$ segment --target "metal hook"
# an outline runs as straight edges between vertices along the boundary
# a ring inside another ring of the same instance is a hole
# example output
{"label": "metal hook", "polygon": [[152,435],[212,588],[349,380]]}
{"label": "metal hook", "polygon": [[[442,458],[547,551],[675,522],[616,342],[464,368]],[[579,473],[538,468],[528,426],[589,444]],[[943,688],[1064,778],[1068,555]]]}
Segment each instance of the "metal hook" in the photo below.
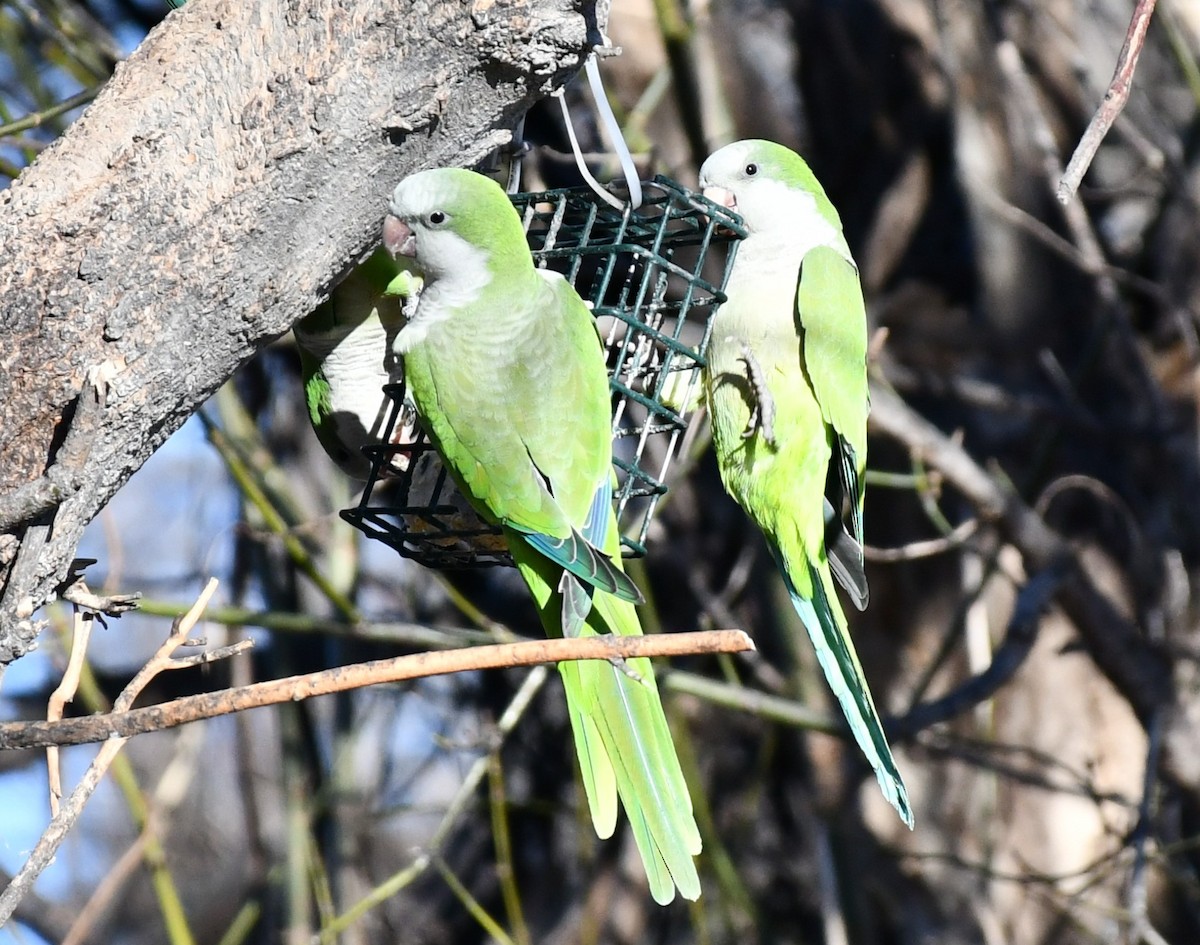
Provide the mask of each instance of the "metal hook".
{"label": "metal hook", "polygon": [[522,163],[525,154],[528,150],[528,146],[524,139],[525,116],[521,116],[514,129],[512,141],[509,146],[510,156],[509,172],[506,187],[507,193],[511,195],[520,193]]}
{"label": "metal hook", "polygon": [[[616,152],[629,190],[629,209],[636,209],[642,204],[642,191],[637,171],[620,127],[608,101],[600,74],[597,51],[593,50],[588,56],[584,66],[594,104]],[[625,210],[625,205],[598,182],[587,167],[572,124],[569,110],[563,90],[559,88],[554,94],[559,100],[572,149],[578,169],[590,187],[603,199],[617,210]]]}

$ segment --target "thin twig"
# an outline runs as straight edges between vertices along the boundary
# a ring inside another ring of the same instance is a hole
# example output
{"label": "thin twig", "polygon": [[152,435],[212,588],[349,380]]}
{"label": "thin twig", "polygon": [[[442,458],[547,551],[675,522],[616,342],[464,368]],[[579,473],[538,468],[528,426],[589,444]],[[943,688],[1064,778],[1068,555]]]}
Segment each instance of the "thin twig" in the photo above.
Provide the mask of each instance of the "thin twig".
{"label": "thin twig", "polygon": [[742,652],[756,649],[749,636],[739,630],[720,630],[660,635],[627,637],[617,636],[529,641],[417,654],[379,660],[176,699],[171,702],[130,711],[127,705],[108,715],[54,722],[17,722],[0,724],[0,750],[89,743],[171,728],[190,722],[258,707],[310,698],[372,685],[474,670],[508,668],[580,659],[624,660],[642,657],[674,657],[686,655]]}
{"label": "thin twig", "polygon": [[741,711],[772,721],[802,729],[833,735],[849,735],[849,730],[840,719],[836,720],[826,713],[812,709],[797,701],[747,687],[719,681],[690,672],[677,670],[666,674],[661,683],[666,690],[695,696],[713,704]]}
{"label": "thin twig", "polygon": [[[349,638],[355,641],[382,643],[431,649],[451,649],[456,647],[503,642],[518,642],[519,638],[496,623],[493,630],[477,630],[465,627],[396,622],[377,623],[367,622],[352,624],[338,619],[324,618],[312,614],[281,611],[266,611],[234,606],[211,607],[204,616],[207,623],[238,627],[256,627],[285,633],[314,634]],[[139,613],[174,618],[188,609],[183,603],[153,599],[142,599],[139,604]]]}
{"label": "thin twig", "polygon": [[39,126],[73,109],[88,103],[96,96],[102,86],[96,86],[80,92],[63,101],[38,112],[31,113],[6,125],[0,125],[0,138],[4,138]]}
{"label": "thin twig", "polygon": [[1057,187],[1056,198],[1065,205],[1074,197],[1101,143],[1127,102],[1135,70],[1156,4],[1156,0],[1137,0],[1113,77],[1101,103],[1080,140]]}
{"label": "thin twig", "polygon": [[502,945],[515,945],[513,940],[491,914],[487,910],[470,892],[439,854],[429,854],[430,860],[458,901],[488,935],[490,939],[497,941]]}
{"label": "thin twig", "polygon": [[495,859],[495,870],[513,939],[517,945],[530,945],[532,940],[524,916],[514,862],[512,837],[508,817],[508,802],[503,770],[498,749],[494,749],[488,753],[488,791]]}
{"label": "thin twig", "polygon": [[313,536],[308,533],[313,523],[294,494],[293,484],[278,464],[263,440],[261,432],[232,384],[224,384],[211,401],[220,423],[210,417],[208,409],[197,412],[211,444],[224,461],[244,500],[248,519],[256,519],[250,534],[255,542],[266,543],[268,535],[277,538],[299,571],[308,577],[342,619],[353,624],[362,620],[358,610],[342,588],[335,586],[314,558],[316,547]]}
{"label": "thin twig", "polygon": [[[1090,276],[1107,275],[1117,282],[1149,297],[1162,304],[1170,304],[1167,295],[1161,284],[1104,259],[1098,260],[1094,256],[1086,255],[1073,243],[1066,239],[1035,215],[1005,199],[991,187],[981,182],[974,182],[973,193],[978,195],[985,207],[1001,219],[1032,238],[1052,253]],[[1096,265],[1102,263],[1102,269],[1097,272]]]}
{"label": "thin twig", "polygon": [[[95,615],[76,611],[74,618],[68,663],[59,684],[48,699],[47,721],[54,722],[62,719],[64,709],[75,697],[86,657],[87,647]],[[47,746],[47,762],[50,809],[52,817],[58,815],[62,793],[61,769],[58,746]]]}
{"label": "thin twig", "polygon": [[933,539],[911,542],[897,548],[882,548],[874,546],[864,545],[863,552],[865,560],[877,562],[889,562],[910,561],[934,556],[963,547],[966,542],[978,529],[980,522],[976,519],[968,519],[957,526],[948,534]]}
{"label": "thin twig", "polygon": [[1130,945],[1169,945],[1150,921],[1147,910],[1147,847],[1151,834],[1151,821],[1153,801],[1158,780],[1159,764],[1158,760],[1162,739],[1162,713],[1158,712],[1147,728],[1148,742],[1137,825],[1129,841],[1134,853],[1134,857],[1129,881]]}
{"label": "thin twig", "polygon": [[1132,798],[1116,790],[1102,790],[1096,786],[1095,773],[1086,760],[1077,769],[1054,753],[995,740],[995,736],[989,736],[986,741],[956,734],[948,727],[930,732],[920,745],[922,753],[932,760],[960,762],[970,767],[992,771],[1013,784],[1034,788],[1039,791],[1086,799],[1096,805],[1109,804],[1132,811],[1137,805]]}
{"label": "thin twig", "polygon": [[[323,945],[337,941],[337,937],[372,909],[391,898],[422,875],[430,866],[434,855],[438,854],[487,772],[490,762],[486,754],[476,759],[449,805],[436,831],[428,844],[412,863],[392,876],[344,913],[323,927],[318,940]],[[496,724],[495,745],[496,750],[514,729],[546,680],[548,673],[546,666],[537,666],[530,672]]]}
{"label": "thin twig", "polygon": [[[1085,354],[1080,364],[1087,365],[1099,352],[1099,347],[1111,326],[1126,349],[1124,355],[1133,379],[1138,383],[1152,416],[1166,416],[1166,408],[1162,395],[1148,367],[1132,327],[1131,316],[1120,295],[1098,235],[1085,207],[1077,202],[1067,202],[1063,208],[1063,221],[1079,254],[1079,265],[1092,275],[1103,317],[1098,320],[1093,334],[1095,349],[1088,343],[1081,347]],[[1018,48],[1013,40],[1002,35],[995,44],[996,61],[1005,80],[1015,110],[1040,158],[1041,169],[1047,188],[1053,190],[1064,175],[1053,133]]]}
{"label": "thin twig", "polygon": [[[133,764],[126,755],[114,759],[109,778],[123,797],[132,822],[139,833],[132,848],[138,854],[133,860],[123,857],[109,870],[79,914],[78,919],[61,945],[86,942],[90,934],[89,927],[118,895],[124,884],[143,870],[150,880],[161,918],[164,938],[172,945],[195,945],[196,938],[190,927],[180,888],[167,859],[166,846],[171,823],[170,814],[184,801],[187,788],[196,771],[205,736],[202,728],[185,729],[174,741],[174,756],[163,772],[153,794],[148,796],[143,790]],[[94,711],[101,712],[111,710],[91,672],[86,670],[80,688],[81,701]]]}
{"label": "thin twig", "polygon": [[62,599],[80,608],[107,616],[118,617],[127,612],[138,609],[141,593],[135,592],[129,594],[99,595],[90,590],[81,576],[72,580],[69,574],[67,586],[60,593]]}
{"label": "thin twig", "polygon": [[[57,850],[81,814],[86,804],[128,739],[123,737],[110,737],[103,745],[79,783],[50,822],[24,864],[0,895],[0,928],[6,923],[20,901],[42,872],[54,859]],[[214,578],[202,591],[193,609],[176,623],[171,634],[146,665],[135,676],[120,694],[114,704],[116,712],[127,712],[143,689],[169,662],[171,653],[185,641],[216,589],[218,583]],[[35,724],[65,725],[77,720],[64,722]]]}
{"label": "thin twig", "polygon": [[77,915],[75,921],[59,945],[83,945],[106,909],[111,905],[119,892],[129,881],[142,864],[150,837],[147,832],[141,831],[114,862],[106,867],[103,877]]}

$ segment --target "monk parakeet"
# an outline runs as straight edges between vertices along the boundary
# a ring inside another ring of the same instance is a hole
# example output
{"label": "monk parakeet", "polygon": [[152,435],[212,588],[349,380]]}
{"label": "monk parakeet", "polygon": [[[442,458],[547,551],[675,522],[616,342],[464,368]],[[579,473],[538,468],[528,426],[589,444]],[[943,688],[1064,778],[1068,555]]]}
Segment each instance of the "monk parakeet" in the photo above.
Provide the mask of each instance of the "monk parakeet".
{"label": "monk parakeet", "polygon": [[[371,467],[361,448],[380,443],[391,404],[382,387],[400,378],[400,358],[392,352],[393,342],[403,323],[403,300],[398,293],[389,295],[384,291],[404,274],[409,281],[407,295],[415,291],[416,276],[400,266],[381,248],[337,285],[329,299],[294,326],[309,416],[321,446],[348,476],[366,481]],[[397,424],[393,437],[398,442],[411,442],[415,433],[411,421]]]}
{"label": "monk parakeet", "polygon": [[717,459],[726,489],[764,532],[795,607],[813,643],[822,670],[887,799],[911,828],[913,820],[907,793],[890,751],[836,593],[834,575],[860,609],[867,604],[867,590],[862,560],[864,479],[869,401],[866,370],[867,326],[858,272],[846,242],[838,214],[803,158],[772,141],[746,140],[723,147],[704,161],[699,178],[706,197],[741,214],[748,234],[738,248],[726,289],[728,298],[714,318],[707,356],[706,389]]}
{"label": "monk parakeet", "polygon": [[[380,445],[392,403],[383,386],[402,380],[402,361],[393,349],[394,341],[419,295],[420,279],[410,261],[396,262],[386,250],[379,249],[337,285],[328,300],[294,326],[310,422],[324,450],[349,477],[367,481],[372,464],[362,447]],[[408,531],[425,536],[433,545],[492,553],[505,550],[503,539],[487,532],[476,512],[450,483],[436,489],[443,467],[437,454],[426,450],[416,456],[404,504],[419,507],[431,505],[436,491],[439,510],[436,516],[409,515],[404,523]],[[403,409],[391,431],[390,444],[400,447],[411,445],[418,435],[415,407],[407,395]],[[409,468],[409,454],[396,451],[381,471],[384,476],[401,474]],[[474,534],[468,539],[435,536],[447,529]],[[386,486],[378,484],[375,504],[388,504]]]}
{"label": "monk parakeet", "polygon": [[[571,286],[560,276],[534,267],[519,217],[502,188],[487,177],[462,169],[435,169],[412,175],[394,189],[382,242],[395,256],[414,258],[425,283],[415,310],[396,340],[419,416],[461,489],[484,518],[501,526],[516,566],[532,592],[546,633],[552,636],[637,635],[642,632],[634,606],[642,597],[621,566],[618,531],[611,499],[613,486],[610,397],[604,357],[592,315]],[[648,659],[618,665],[596,661],[564,662],[559,667],[594,828],[602,839],[614,834],[619,798],[627,811],[655,900],[665,904],[678,892],[692,900],[701,892],[693,858],[702,844]]]}

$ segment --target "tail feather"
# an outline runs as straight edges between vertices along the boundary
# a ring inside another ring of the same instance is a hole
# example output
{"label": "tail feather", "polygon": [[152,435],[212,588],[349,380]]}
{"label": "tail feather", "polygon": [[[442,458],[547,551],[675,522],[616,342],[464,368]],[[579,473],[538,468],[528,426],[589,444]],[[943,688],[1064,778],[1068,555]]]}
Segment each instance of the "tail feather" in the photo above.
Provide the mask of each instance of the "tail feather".
{"label": "tail feather", "polygon": [[869,590],[866,579],[862,546],[844,527],[841,518],[827,497],[824,501],[825,544],[830,568],[838,582],[848,594],[858,610],[863,611],[869,602]]}
{"label": "tail feather", "polygon": [[805,562],[806,571],[803,576],[812,589],[808,596],[799,589],[779,556],[779,564],[794,606],[810,637],[825,678],[838,701],[856,741],[872,767],[885,797],[911,829],[914,821],[906,789],[888,744],[866,680],[846,627],[846,622],[833,590],[827,567]]}
{"label": "tail feather", "polygon": [[568,712],[593,826],[599,838],[608,840],[615,831],[618,810],[617,778],[602,734],[592,713],[587,710],[587,700],[579,697],[587,688],[581,675],[582,664],[578,662],[565,662],[558,665],[567,697]]}
{"label": "tail feather", "polygon": [[[665,904],[673,899],[676,886],[683,897],[694,901],[700,894],[700,884],[693,857],[701,851],[702,841],[693,816],[693,808],[660,699],[650,660],[634,659],[621,666],[589,662],[598,723],[616,775],[617,788],[633,827],[635,840],[646,866],[654,900]],[[624,635],[641,634],[632,606],[611,597],[602,597],[594,603],[604,624]],[[659,863],[668,871],[671,880],[664,883]]]}
{"label": "tail feather", "polygon": [[674,750],[648,660],[635,660],[627,669],[596,661],[560,664],[583,778],[594,825],[601,839],[613,835],[618,795],[626,810],[654,900],[664,905],[673,900],[677,889],[684,898],[695,900],[700,894],[700,882],[693,858],[701,850],[701,838],[693,818],[690,798]]}
{"label": "tail feather", "polygon": [[655,902],[665,904],[673,900],[677,888],[686,900],[700,897],[700,880],[693,857],[701,851],[701,838],[691,811],[691,801],[667,728],[649,662],[642,660],[629,667],[642,678],[637,680],[620,668],[593,661],[583,671],[590,701],[599,709],[593,716],[615,775],[617,790],[629,819]]}
{"label": "tail feather", "polygon": [[[694,901],[700,894],[700,882],[693,858],[701,849],[701,838],[693,816],[691,802],[657,689],[651,661],[639,658],[620,666],[594,660],[560,663],[559,667],[567,697],[568,711],[593,824],[602,840],[614,834],[619,800],[625,806],[654,900],[664,905],[673,900],[676,893]],[[633,604],[603,590],[590,591],[591,607],[584,612],[586,596],[576,600],[577,581],[519,539],[510,542],[516,562],[535,597],[547,633],[558,636],[566,625],[574,635],[640,635],[641,629]]]}

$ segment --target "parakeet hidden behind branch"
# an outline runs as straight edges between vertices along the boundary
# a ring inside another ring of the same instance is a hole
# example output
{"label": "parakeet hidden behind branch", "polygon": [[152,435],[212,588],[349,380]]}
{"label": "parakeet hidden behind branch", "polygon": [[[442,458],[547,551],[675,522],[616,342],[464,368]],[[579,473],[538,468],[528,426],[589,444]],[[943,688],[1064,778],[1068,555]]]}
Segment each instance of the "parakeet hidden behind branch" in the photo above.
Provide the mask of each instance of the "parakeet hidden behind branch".
{"label": "parakeet hidden behind branch", "polygon": [[725,488],[764,532],[795,607],[811,639],[824,674],[838,700],[856,740],[874,770],[884,795],[911,828],[913,817],[906,790],[889,747],[851,639],[835,587],[835,577],[861,610],[868,598],[862,555],[864,482],[869,402],[866,370],[867,326],[859,277],[837,213],[806,163],[793,151],[770,141],[748,140],[728,145],[707,158],[700,171],[700,184],[709,199],[735,210],[743,219],[748,236],[740,243],[726,289],[728,299],[715,315],[707,358],[706,391],[717,458]]}
{"label": "parakeet hidden behind branch", "polygon": [[[622,569],[612,501],[613,479],[609,383],[592,314],[565,279],[534,267],[518,215],[503,190],[492,180],[464,169],[437,169],[414,174],[396,187],[382,233],[385,247],[396,256],[414,258],[425,282],[419,301],[396,340],[411,393],[423,423],[461,489],[484,518],[501,526],[515,563],[534,596],[545,631],[552,637],[642,633],[634,605],[641,594]],[[566,662],[559,667],[594,827],[602,839],[614,834],[619,798],[627,811],[656,902],[669,903],[677,891],[694,900],[701,890],[693,858],[702,844],[648,659],[637,659],[620,666],[594,661]]]}

